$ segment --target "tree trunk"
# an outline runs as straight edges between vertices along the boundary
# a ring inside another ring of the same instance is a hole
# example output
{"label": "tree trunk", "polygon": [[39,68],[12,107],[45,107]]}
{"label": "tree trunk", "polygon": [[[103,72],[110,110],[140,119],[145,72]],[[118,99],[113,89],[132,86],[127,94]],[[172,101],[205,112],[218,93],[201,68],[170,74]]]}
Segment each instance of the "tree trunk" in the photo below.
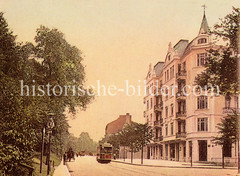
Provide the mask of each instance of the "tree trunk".
{"label": "tree trunk", "polygon": [[141,155],[141,164],[143,164],[143,146],[142,144]]}
{"label": "tree trunk", "polygon": [[224,168],[224,147],[222,147],[222,168]]}
{"label": "tree trunk", "polygon": [[125,161],[125,147],[124,145],[124,150],[123,155],[124,153],[123,159],[124,157],[124,163]]}
{"label": "tree trunk", "polygon": [[133,150],[131,150],[131,164],[133,164]]}

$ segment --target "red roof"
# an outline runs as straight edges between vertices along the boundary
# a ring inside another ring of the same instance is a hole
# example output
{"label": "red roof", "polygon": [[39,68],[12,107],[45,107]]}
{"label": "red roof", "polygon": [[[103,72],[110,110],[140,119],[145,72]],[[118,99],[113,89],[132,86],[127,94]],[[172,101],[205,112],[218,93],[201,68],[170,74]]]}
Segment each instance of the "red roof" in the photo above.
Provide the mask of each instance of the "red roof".
{"label": "red roof", "polygon": [[112,134],[117,133],[122,130],[125,124],[127,124],[131,123],[131,116],[128,112],[126,115],[121,115],[118,117],[119,118],[107,124],[105,129],[105,133],[106,135],[108,134]]}

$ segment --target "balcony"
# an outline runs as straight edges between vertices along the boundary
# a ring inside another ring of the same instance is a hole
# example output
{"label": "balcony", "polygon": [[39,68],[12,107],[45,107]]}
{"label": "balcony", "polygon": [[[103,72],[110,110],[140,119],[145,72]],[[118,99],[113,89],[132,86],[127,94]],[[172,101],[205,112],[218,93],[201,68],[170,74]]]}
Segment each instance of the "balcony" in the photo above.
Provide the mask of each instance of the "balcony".
{"label": "balcony", "polygon": [[154,121],[154,126],[162,126],[163,120],[161,117],[160,120]]}
{"label": "balcony", "polygon": [[176,138],[186,138],[186,132],[177,132],[176,134]]}
{"label": "balcony", "polygon": [[184,79],[186,79],[187,74],[186,70],[182,70],[178,72],[177,71],[176,76],[177,81],[179,78],[179,80]]}
{"label": "balcony", "polygon": [[177,112],[176,114],[176,118],[181,120],[185,120],[186,115],[186,111],[180,111],[182,112]]}
{"label": "balcony", "polygon": [[229,107],[224,107],[223,110],[223,114],[227,114],[240,113],[240,109],[239,108]]}
{"label": "balcony", "polygon": [[186,95],[181,91],[182,92],[177,92],[176,95],[176,99],[179,100],[185,100],[186,99]]}
{"label": "balcony", "polygon": [[145,105],[146,101],[146,97],[143,98],[143,102]]}
{"label": "balcony", "polygon": [[143,115],[145,119],[146,116],[146,111],[143,111]]}
{"label": "balcony", "polygon": [[160,104],[154,105],[154,110],[157,111],[162,111],[163,109],[163,102],[158,103]]}
{"label": "balcony", "polygon": [[153,142],[158,142],[163,141],[163,136],[159,136],[161,137],[157,137],[153,139],[155,141]]}

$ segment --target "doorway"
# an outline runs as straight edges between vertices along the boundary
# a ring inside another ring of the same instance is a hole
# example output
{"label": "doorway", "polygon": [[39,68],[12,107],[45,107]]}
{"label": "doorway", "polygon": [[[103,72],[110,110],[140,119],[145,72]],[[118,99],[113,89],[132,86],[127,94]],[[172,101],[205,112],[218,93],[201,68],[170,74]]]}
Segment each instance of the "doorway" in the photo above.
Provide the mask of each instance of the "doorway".
{"label": "doorway", "polygon": [[207,161],[207,140],[200,140],[198,141],[199,149],[199,161]]}

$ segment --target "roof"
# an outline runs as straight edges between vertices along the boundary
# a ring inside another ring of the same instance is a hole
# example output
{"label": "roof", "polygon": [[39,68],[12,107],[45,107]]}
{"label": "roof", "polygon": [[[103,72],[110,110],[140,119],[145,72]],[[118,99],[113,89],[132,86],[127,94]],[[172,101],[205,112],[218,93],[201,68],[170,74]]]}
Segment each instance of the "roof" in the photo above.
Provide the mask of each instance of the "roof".
{"label": "roof", "polygon": [[209,28],[207,20],[205,13],[204,14],[200,28],[199,33],[200,34],[205,34],[209,32]]}
{"label": "roof", "polygon": [[157,77],[159,77],[162,71],[164,66],[164,62],[158,62],[154,67],[155,72]]}
{"label": "roof", "polygon": [[113,134],[117,133],[123,129],[123,128],[126,124],[130,124],[132,122],[131,120],[131,116],[128,112],[126,115],[121,115],[115,120],[107,124],[105,130],[105,134]]}
{"label": "roof", "polygon": [[185,53],[184,52],[188,45],[189,41],[187,40],[182,39],[180,40],[179,41],[174,47],[174,50],[177,51],[179,57],[183,57],[181,56]]}

